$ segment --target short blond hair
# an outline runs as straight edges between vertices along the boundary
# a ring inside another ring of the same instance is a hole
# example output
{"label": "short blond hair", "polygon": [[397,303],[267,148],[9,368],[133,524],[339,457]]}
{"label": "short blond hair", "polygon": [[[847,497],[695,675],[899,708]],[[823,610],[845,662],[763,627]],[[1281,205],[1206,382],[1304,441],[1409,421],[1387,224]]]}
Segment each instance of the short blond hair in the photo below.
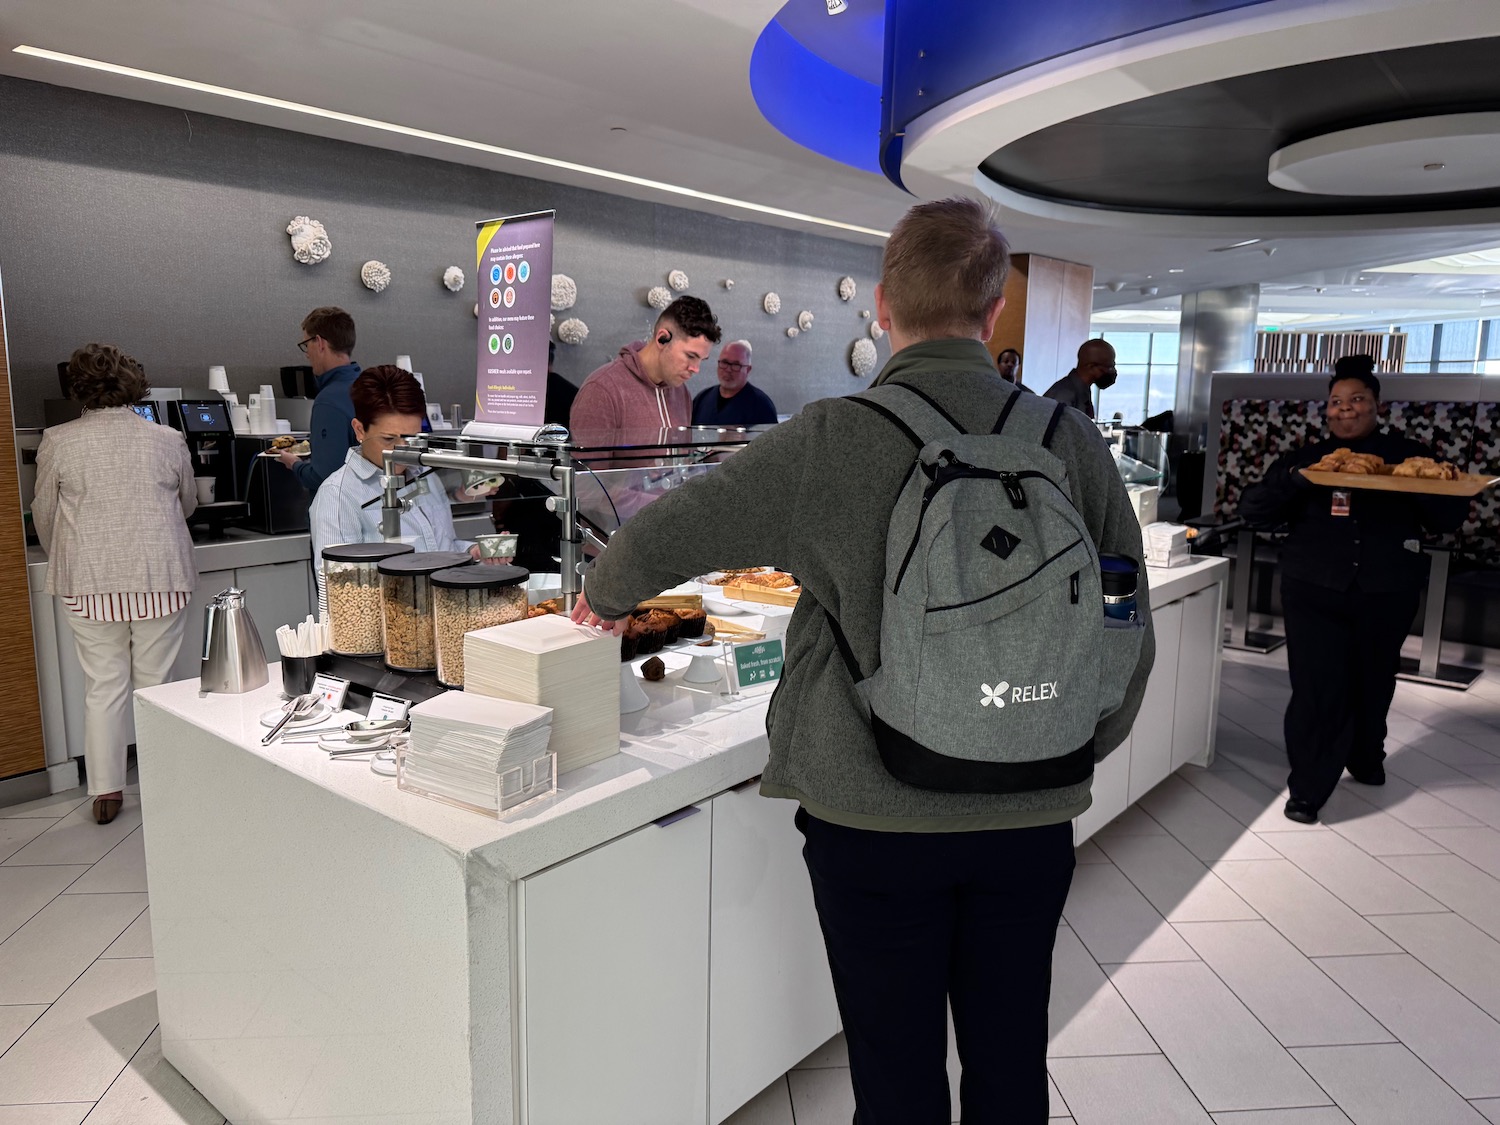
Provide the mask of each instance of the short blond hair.
{"label": "short blond hair", "polygon": [[894,323],[903,334],[918,339],[977,336],[994,304],[1002,296],[1010,267],[1010,246],[997,226],[994,209],[985,203],[962,197],[928,202],[913,206],[894,227],[885,249],[881,279],[883,295]]}

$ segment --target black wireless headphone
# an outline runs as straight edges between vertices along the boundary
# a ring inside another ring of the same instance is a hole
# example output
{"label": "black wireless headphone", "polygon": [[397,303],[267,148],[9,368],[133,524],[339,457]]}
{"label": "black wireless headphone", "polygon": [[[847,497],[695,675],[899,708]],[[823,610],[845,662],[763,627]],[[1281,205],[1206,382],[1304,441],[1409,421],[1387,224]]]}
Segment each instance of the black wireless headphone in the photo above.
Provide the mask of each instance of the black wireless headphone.
{"label": "black wireless headphone", "polygon": [[671,342],[673,338],[672,334],[670,330],[662,330],[656,339],[657,346],[665,346]]}

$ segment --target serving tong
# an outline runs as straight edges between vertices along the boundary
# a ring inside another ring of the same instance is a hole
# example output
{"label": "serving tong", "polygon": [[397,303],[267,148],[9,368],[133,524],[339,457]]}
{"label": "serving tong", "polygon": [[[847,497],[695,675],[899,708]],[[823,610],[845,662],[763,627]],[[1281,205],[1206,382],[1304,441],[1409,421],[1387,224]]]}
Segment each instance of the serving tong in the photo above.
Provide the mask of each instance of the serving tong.
{"label": "serving tong", "polygon": [[315,742],[332,757],[367,753],[384,749],[395,737],[404,733],[410,727],[406,719],[354,720],[341,726],[330,726],[302,731],[283,740],[284,742],[303,743]]}

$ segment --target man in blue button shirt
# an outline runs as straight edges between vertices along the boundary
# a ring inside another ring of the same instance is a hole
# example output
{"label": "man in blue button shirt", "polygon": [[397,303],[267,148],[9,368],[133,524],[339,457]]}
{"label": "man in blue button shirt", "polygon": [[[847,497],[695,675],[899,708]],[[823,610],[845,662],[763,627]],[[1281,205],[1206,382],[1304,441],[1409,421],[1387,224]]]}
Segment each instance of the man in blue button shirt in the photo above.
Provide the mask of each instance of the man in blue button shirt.
{"label": "man in blue button shirt", "polygon": [[312,453],[305,461],[290,453],[282,453],[278,459],[290,469],[309,493],[315,493],[325,479],[344,464],[348,449],[357,444],[352,425],[355,415],[349,389],[362,370],[351,358],[356,337],[354,320],[346,311],[336,307],[319,307],[309,313],[301,323],[302,339],[297,345],[306,357],[316,378],[318,391],[311,414],[309,439]]}
{"label": "man in blue button shirt", "polygon": [[693,401],[692,424],[707,426],[743,426],[774,424],[777,420],[776,408],[768,395],[748,383],[751,368],[751,344],[744,339],[723,345],[717,367],[718,385],[701,391]]}

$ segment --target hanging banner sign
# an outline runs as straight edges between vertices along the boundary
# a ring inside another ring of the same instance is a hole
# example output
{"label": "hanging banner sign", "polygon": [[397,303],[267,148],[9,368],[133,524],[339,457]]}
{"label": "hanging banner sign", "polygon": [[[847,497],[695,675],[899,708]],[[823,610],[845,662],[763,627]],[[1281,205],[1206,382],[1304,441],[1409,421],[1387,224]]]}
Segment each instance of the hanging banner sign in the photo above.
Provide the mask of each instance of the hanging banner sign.
{"label": "hanging banner sign", "polygon": [[489,220],[477,224],[478,342],[475,409],[475,427],[518,427],[533,430],[543,425],[549,344],[554,210]]}

